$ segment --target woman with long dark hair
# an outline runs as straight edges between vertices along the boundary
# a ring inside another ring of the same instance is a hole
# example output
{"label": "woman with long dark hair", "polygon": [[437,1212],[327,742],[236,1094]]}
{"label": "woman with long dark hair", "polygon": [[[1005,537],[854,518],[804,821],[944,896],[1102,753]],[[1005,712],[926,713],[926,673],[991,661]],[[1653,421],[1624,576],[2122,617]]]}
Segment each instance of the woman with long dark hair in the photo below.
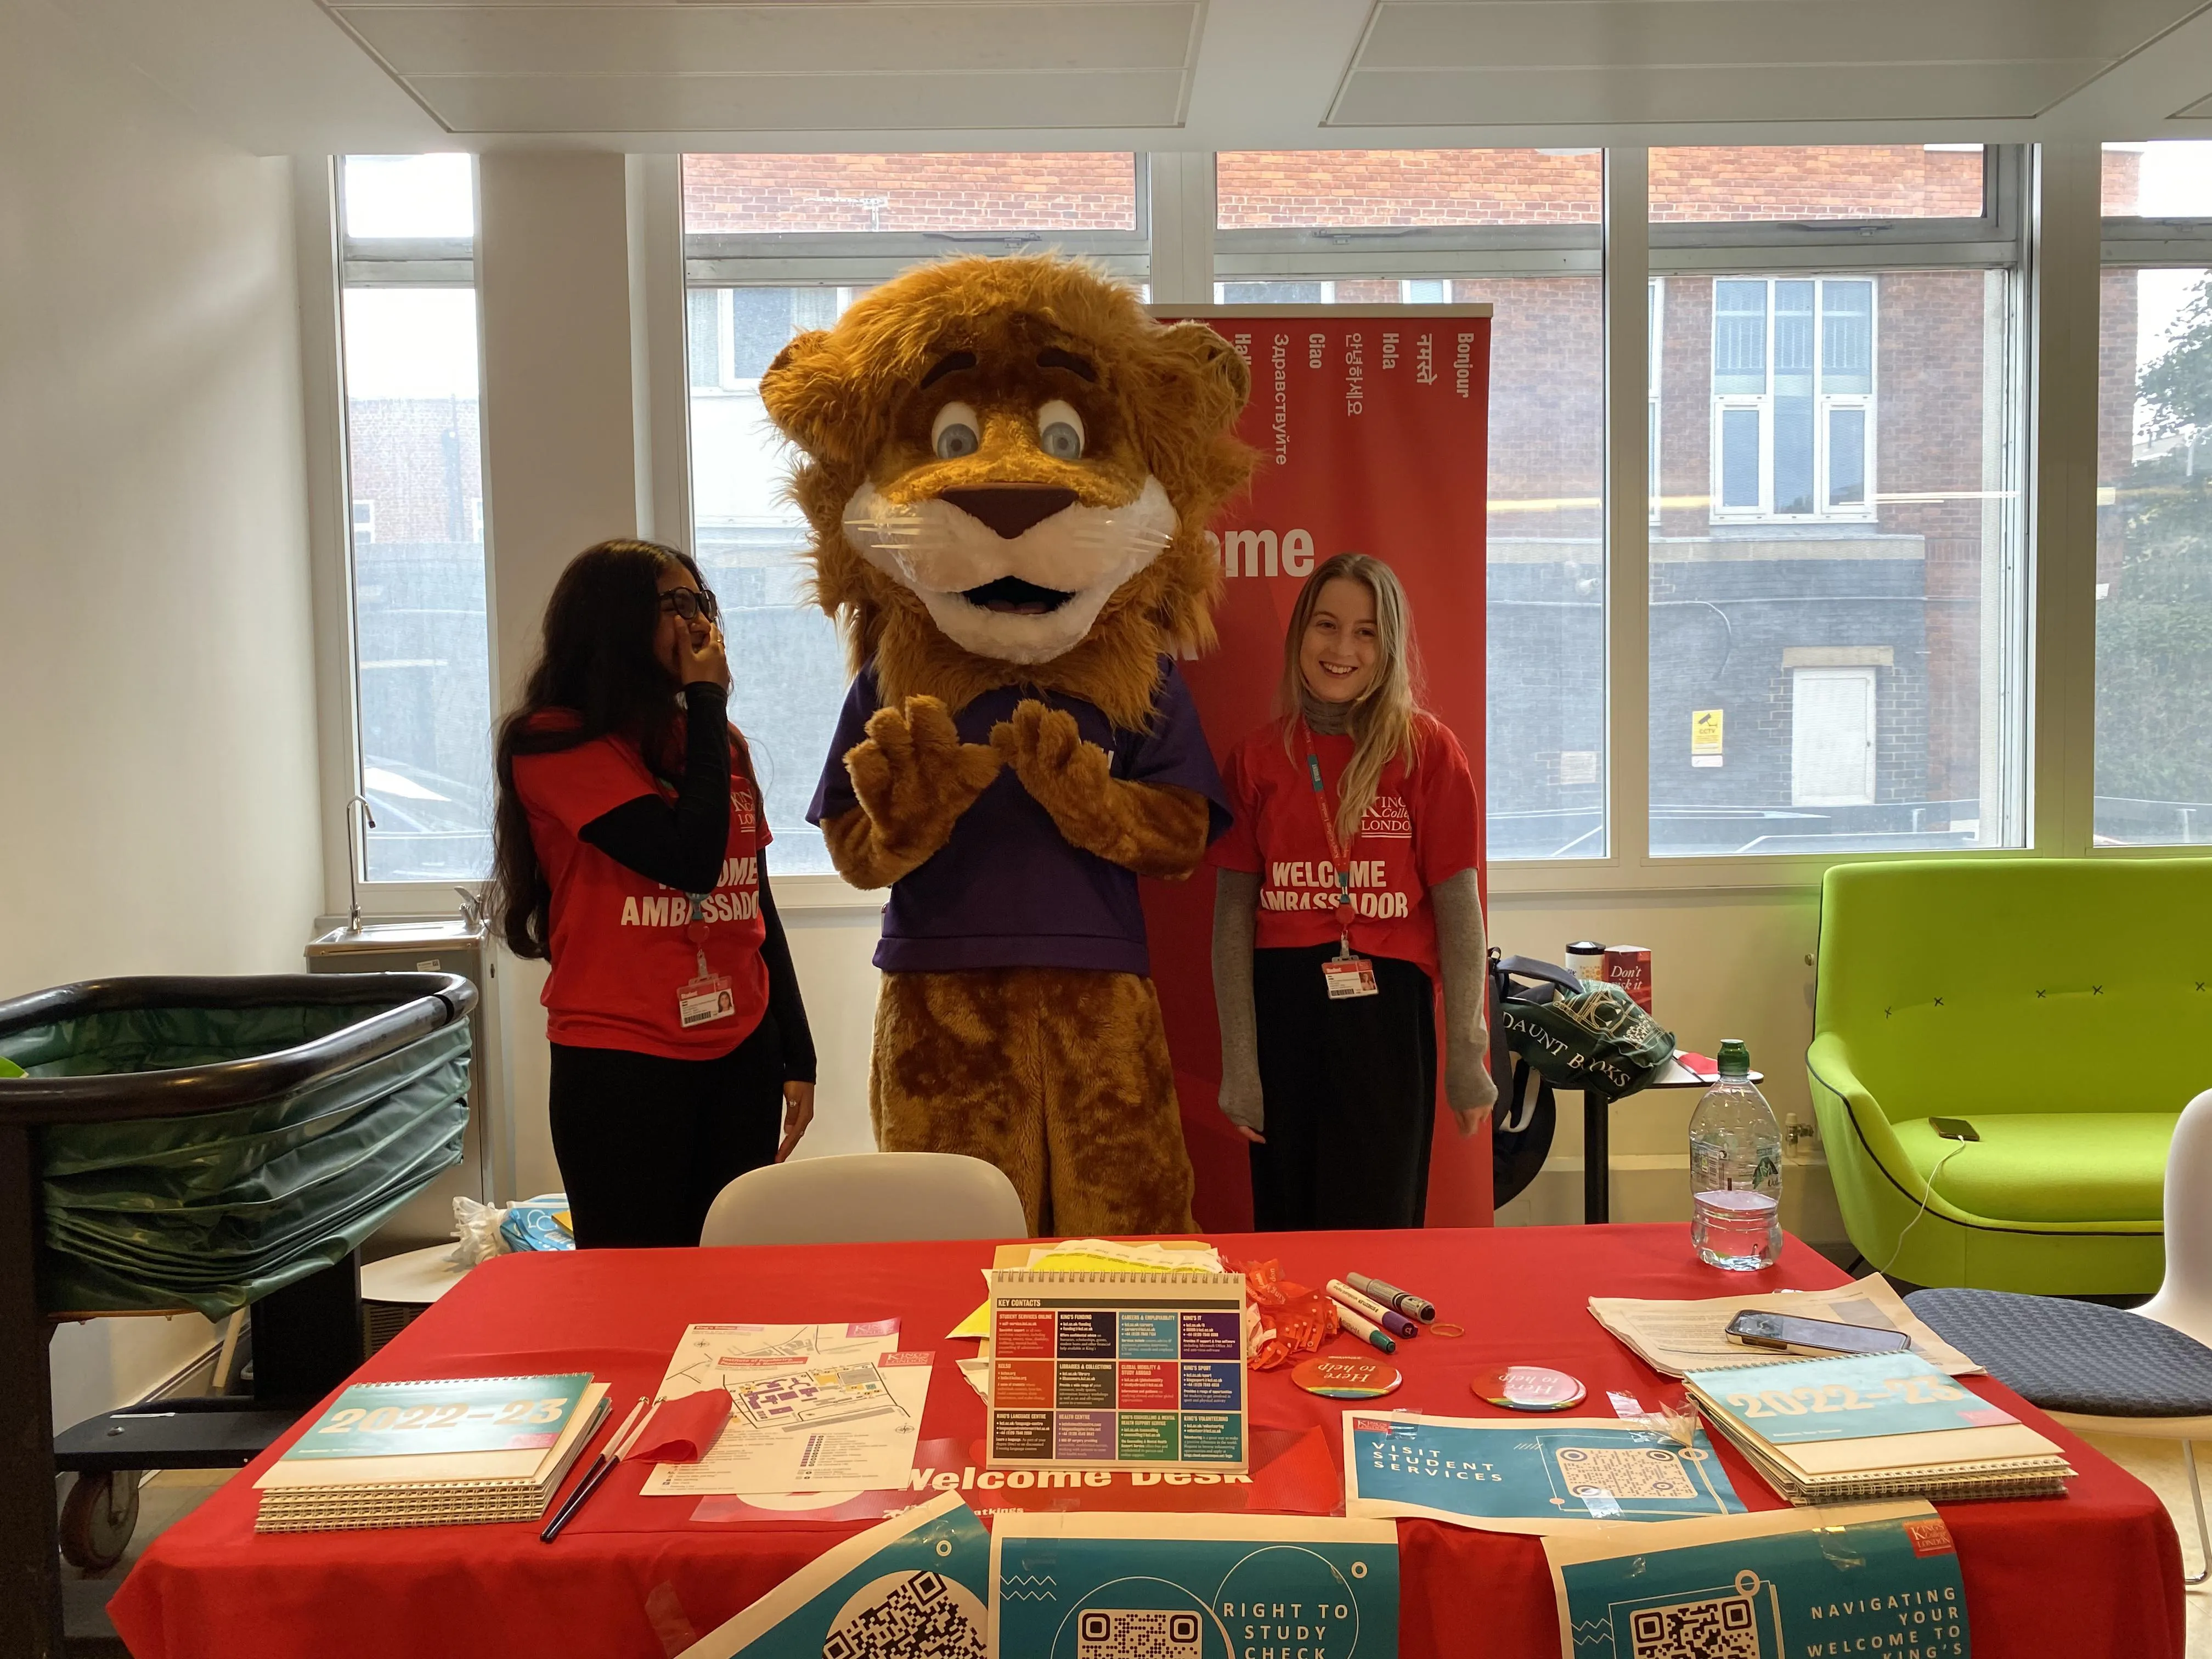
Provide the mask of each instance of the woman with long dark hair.
{"label": "woman with long dark hair", "polygon": [[541,655],[497,735],[495,913],[507,943],[518,955],[546,959],[550,1131],[580,1248],[695,1245],[714,1197],[736,1175],[788,1156],[812,1117],[815,1055],[785,936],[772,902],[763,854],[769,838],[745,743],[725,714],[730,678],[715,602],[690,557],[655,543],[613,539],[581,552],[563,572],[547,606]]}

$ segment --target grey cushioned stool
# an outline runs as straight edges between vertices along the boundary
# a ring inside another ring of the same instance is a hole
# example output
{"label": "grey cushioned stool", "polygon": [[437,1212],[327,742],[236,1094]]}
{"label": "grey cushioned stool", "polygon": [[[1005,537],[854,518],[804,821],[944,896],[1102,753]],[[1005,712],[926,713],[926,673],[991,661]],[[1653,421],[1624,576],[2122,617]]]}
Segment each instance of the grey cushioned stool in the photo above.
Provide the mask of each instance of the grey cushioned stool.
{"label": "grey cushioned stool", "polygon": [[2108,1434],[2179,1440],[2183,1445],[2198,1533],[2201,1569],[2185,1582],[2201,1583],[2212,1568],[2212,1556],[2192,1441],[2212,1437],[2212,1350],[2186,1334],[2133,1312],[2061,1298],[1967,1289],[1936,1288],[1916,1291],[1905,1299],[1912,1312],[2008,1387],[2069,1427]]}

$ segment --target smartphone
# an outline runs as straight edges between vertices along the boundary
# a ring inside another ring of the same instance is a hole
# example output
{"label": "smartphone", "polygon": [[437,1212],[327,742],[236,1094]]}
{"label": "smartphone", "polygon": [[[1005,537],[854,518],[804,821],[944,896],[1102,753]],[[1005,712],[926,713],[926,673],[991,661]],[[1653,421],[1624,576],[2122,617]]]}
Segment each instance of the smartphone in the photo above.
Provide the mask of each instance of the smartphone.
{"label": "smartphone", "polygon": [[1963,1142],[1978,1142],[1981,1138],[1970,1122],[1962,1119],[1949,1117],[1933,1117],[1929,1120],[1931,1129],[1940,1137]]}
{"label": "smartphone", "polygon": [[1742,1345],[1793,1352],[1826,1354],[1875,1354],[1903,1351],[1910,1346],[1910,1337],[1901,1331],[1747,1310],[1739,1313],[1726,1328],[1726,1335]]}

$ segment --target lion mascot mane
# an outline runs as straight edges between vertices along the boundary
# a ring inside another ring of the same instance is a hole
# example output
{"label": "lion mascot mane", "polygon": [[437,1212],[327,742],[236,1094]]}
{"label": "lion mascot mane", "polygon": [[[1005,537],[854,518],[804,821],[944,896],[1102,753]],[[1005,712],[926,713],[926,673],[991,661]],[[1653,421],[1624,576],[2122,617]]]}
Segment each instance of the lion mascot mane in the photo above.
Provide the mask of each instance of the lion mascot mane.
{"label": "lion mascot mane", "polygon": [[1228,343],[1203,324],[1157,325],[1129,289],[1073,260],[958,258],[913,270],[856,302],[831,329],[796,337],[761,382],[768,414],[805,454],[792,487],[813,529],[816,597],[844,629],[856,674],[812,809],[836,869],[856,887],[887,888],[870,1109],[879,1146],[975,1155],[1007,1173],[1035,1233],[1139,1233],[1190,1230],[1191,1175],[1146,949],[1136,877],[1186,878],[1227,820],[1220,784],[1175,657],[1210,647],[1220,568],[1203,535],[1212,511],[1249,478],[1253,456],[1231,432],[1249,394],[1249,371]]}

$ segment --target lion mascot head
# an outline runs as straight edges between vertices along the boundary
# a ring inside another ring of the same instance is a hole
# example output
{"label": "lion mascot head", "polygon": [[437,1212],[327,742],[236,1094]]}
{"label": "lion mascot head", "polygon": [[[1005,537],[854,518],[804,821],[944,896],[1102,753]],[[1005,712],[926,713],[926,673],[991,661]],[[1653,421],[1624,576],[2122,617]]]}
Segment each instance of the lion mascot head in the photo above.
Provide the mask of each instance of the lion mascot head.
{"label": "lion mascot head", "polygon": [[911,270],[856,301],[832,328],[794,337],[761,381],[767,413],[805,454],[793,489],[814,532],[815,596],[844,627],[855,667],[872,658],[886,702],[927,693],[957,708],[993,687],[1020,684],[1085,698],[1126,728],[1144,725],[1163,653],[1194,653],[1210,646],[1220,569],[1204,538],[1211,513],[1249,477],[1254,458],[1231,431],[1249,393],[1249,370],[1227,341],[1200,322],[1164,325],[1149,319],[1133,289],[1082,263],[1058,257],[960,258]]}

